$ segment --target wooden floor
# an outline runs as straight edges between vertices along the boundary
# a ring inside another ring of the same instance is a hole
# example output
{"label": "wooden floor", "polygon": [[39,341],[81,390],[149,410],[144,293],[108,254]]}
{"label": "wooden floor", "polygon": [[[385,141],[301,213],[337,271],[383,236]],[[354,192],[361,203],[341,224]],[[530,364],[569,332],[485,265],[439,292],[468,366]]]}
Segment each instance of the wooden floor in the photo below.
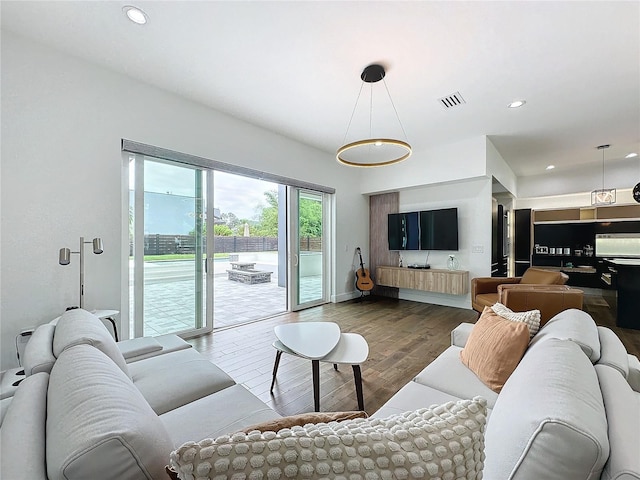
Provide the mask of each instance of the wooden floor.
{"label": "wooden floor", "polygon": [[[265,320],[216,332],[190,340],[194,347],[283,416],[313,411],[311,362],[284,354],[282,358],[273,395],[269,392],[275,355],[273,327],[282,323],[313,321],[331,321],[337,323],[342,331],[360,333],[368,341],[370,349],[369,359],[362,365],[363,387],[366,411],[371,414],[377,410],[398,390],[450,345],[450,331],[462,322],[475,322],[478,314],[471,310],[379,297],[369,297],[364,302],[353,301],[325,305],[298,312],[284,314]],[[335,411],[358,410],[352,369],[345,366],[334,372],[332,365],[320,363],[321,411]],[[606,301],[600,295],[586,295],[584,308],[599,324],[612,328],[619,336],[629,352],[640,356],[640,331],[618,328]]]}

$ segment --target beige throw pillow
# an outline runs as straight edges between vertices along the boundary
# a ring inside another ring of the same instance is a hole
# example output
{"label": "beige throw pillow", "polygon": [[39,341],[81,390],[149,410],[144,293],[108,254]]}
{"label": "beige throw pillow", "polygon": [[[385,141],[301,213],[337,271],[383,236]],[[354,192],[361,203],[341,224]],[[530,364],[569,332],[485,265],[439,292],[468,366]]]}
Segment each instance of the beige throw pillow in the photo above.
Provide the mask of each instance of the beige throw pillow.
{"label": "beige throw pillow", "polygon": [[501,317],[511,321],[522,322],[528,326],[531,339],[539,331],[541,319],[541,314],[539,309],[522,312],[515,312],[504,305],[500,303],[496,303],[490,308]]}
{"label": "beige throw pillow", "polygon": [[250,433],[251,431],[258,430],[263,432],[268,431],[272,431],[277,432],[285,428],[291,428],[295,426],[302,426],[315,423],[327,423],[335,421],[337,422],[359,418],[367,418],[368,414],[363,411],[347,411],[343,412],[313,412],[283,417],[258,424],[246,428],[242,430],[245,433]]}
{"label": "beige throw pillow", "polygon": [[507,320],[499,316],[489,307],[485,307],[480,317],[474,326],[464,348],[460,353],[461,361],[478,376],[480,380],[492,390],[499,393],[507,380],[522,358],[529,344],[529,330],[526,324]]}
{"label": "beige throw pillow", "polygon": [[249,480],[259,479],[282,480],[299,478],[434,479],[454,479],[481,480],[484,463],[484,432],[486,421],[486,399],[477,397],[472,400],[462,400],[383,418],[358,419],[294,427],[277,432],[264,432],[256,431],[186,443],[170,454],[170,464],[181,480],[228,480],[242,478]]}

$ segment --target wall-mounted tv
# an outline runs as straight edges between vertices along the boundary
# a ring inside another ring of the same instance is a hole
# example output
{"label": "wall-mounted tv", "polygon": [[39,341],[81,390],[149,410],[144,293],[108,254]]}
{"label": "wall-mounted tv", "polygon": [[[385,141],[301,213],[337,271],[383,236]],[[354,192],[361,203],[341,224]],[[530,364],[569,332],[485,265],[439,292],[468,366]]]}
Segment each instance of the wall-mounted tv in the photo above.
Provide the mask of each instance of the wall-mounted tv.
{"label": "wall-mounted tv", "polygon": [[419,250],[420,246],[419,227],[419,212],[412,212],[408,213],[388,214],[388,238],[389,250]]}
{"label": "wall-mounted tv", "polygon": [[448,208],[446,209],[432,210],[419,212],[420,222],[420,250],[445,250],[458,251],[458,223],[457,208]]}
{"label": "wall-mounted tv", "polygon": [[444,209],[392,214],[388,214],[388,240],[389,250],[445,250],[458,251],[458,234],[457,207]]}

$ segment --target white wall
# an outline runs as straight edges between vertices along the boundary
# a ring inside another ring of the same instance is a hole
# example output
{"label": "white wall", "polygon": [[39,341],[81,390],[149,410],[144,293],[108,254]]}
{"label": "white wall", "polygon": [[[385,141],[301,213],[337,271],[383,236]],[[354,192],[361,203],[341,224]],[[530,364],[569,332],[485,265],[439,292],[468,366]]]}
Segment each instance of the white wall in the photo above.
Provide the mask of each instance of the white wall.
{"label": "white wall", "polygon": [[505,189],[514,196],[517,195],[517,178],[509,166],[504,160],[491,141],[487,137],[486,142],[486,153],[487,175],[491,175],[496,178]]}
{"label": "white wall", "polygon": [[0,366],[2,370],[16,365],[14,339],[21,329],[39,325],[59,315],[66,306],[78,304],[78,260],[73,256],[71,265],[64,267],[57,265],[58,249],[66,246],[76,250],[80,236],[103,238],[105,250],[101,256],[86,255],[86,308],[122,308],[121,293],[126,275],[120,266],[123,234],[120,139],[124,138],[336,188],[335,222],[336,242],[333,300],[350,298],[353,287],[353,245],[368,243],[368,200],[352,186],[359,183],[360,171],[339,166],[332,156],[119,74],[114,73],[3,31],[1,47],[2,77],[1,249]]}
{"label": "white wall", "polygon": [[486,136],[479,136],[459,142],[421,150],[416,150],[408,160],[392,166],[381,168],[373,168],[365,170],[362,178],[361,191],[367,194],[382,193],[426,185],[456,181],[469,178],[475,178],[486,175]]}
{"label": "white wall", "polygon": [[[573,208],[580,207],[591,207],[591,197],[590,192],[572,193],[571,194],[520,198],[515,199],[515,208],[522,209],[528,208],[535,209]],[[616,205],[633,204],[637,203],[633,200],[632,189],[627,188],[625,189],[617,189],[616,194]]]}
{"label": "white wall", "polygon": [[[602,188],[602,162],[595,162],[587,165],[582,165],[578,168],[562,170],[555,169],[540,175],[518,178],[518,194],[519,198],[562,196],[569,194],[587,193],[586,205],[590,205],[590,191]],[[611,160],[605,164],[605,188],[632,189],[634,185],[640,181],[640,158]],[[618,203],[622,203],[623,200],[618,199]]]}
{"label": "white wall", "polygon": [[[491,206],[492,180],[486,177],[449,184],[428,186],[400,191],[400,212],[406,212],[454,207],[458,207],[459,245],[459,252],[441,251],[429,251],[428,262],[431,268],[446,269],[448,256],[453,253],[459,261],[459,269],[469,271],[469,279],[480,276],[490,276],[491,266]],[[401,289],[399,298],[462,308],[471,308],[470,294],[464,295],[452,295],[423,292],[415,290]],[[405,265],[415,263],[422,264],[426,263],[426,251],[407,251],[402,253]],[[481,248],[482,253],[473,253],[472,246]]]}

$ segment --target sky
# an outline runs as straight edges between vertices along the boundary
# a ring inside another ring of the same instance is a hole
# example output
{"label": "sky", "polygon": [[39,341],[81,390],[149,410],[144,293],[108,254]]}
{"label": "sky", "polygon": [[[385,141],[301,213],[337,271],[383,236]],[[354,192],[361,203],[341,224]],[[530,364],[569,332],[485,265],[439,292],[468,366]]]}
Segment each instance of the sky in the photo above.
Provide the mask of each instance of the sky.
{"label": "sky", "polygon": [[[258,206],[266,206],[264,192],[276,189],[278,184],[217,171],[214,174],[214,207],[219,209],[221,213],[234,213],[238,218],[254,219]],[[194,196],[194,170],[174,165],[154,162],[145,162],[145,191],[184,196]],[[130,188],[133,188],[134,182],[133,168],[130,172]]]}

